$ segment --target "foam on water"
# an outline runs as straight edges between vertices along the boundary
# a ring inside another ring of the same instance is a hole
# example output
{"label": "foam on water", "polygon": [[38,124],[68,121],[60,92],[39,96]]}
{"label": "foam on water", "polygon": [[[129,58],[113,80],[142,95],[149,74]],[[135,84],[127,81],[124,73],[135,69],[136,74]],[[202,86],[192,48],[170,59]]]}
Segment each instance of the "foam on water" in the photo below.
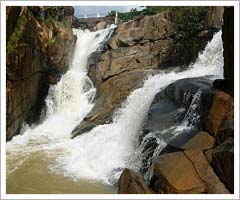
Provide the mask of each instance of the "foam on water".
{"label": "foam on water", "polygon": [[[54,158],[50,168],[56,172],[69,176],[76,180],[81,179],[99,180],[107,183],[111,183],[119,177],[122,169],[126,167],[133,168],[137,165],[137,155],[136,150],[138,147],[137,141],[139,131],[142,127],[143,121],[148,111],[154,96],[161,90],[174,81],[185,78],[213,75],[213,79],[222,78],[223,74],[223,64],[221,32],[216,33],[214,37],[196,61],[187,71],[179,72],[161,73],[154,76],[150,76],[145,80],[142,88],[137,89],[131,93],[118,111],[114,115],[113,123],[98,126],[89,132],[83,134],[73,139],[70,139],[70,133],[75,127],[91,109],[93,105],[88,96],[94,95],[95,90],[92,86],[86,93],[82,89],[84,84],[87,79],[86,59],[89,54],[85,52],[92,44],[97,33],[89,33],[77,31],[78,35],[78,41],[73,60],[73,67],[64,75],[59,83],[51,88],[47,100],[48,107],[47,112],[47,116],[43,123],[34,128],[30,128],[25,131],[23,135],[14,137],[12,141],[7,143],[7,153],[9,159],[23,152],[29,152],[37,150],[47,151],[47,155]],[[104,38],[103,34],[107,35],[107,29],[99,33],[101,38]],[[85,60],[78,64],[81,55]],[[97,45],[89,51],[96,51]]]}

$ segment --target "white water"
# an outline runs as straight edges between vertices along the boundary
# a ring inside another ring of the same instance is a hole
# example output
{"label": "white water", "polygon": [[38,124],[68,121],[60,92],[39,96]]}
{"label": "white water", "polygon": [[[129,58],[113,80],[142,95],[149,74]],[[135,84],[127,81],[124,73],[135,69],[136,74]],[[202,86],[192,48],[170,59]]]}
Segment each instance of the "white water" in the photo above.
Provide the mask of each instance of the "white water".
{"label": "white water", "polygon": [[[40,125],[33,128],[27,128],[23,135],[15,136],[12,141],[7,143],[7,153],[8,158],[15,157],[24,153],[28,156],[32,152],[40,149],[47,152],[48,156],[54,158],[50,168],[54,171],[71,177],[76,180],[82,179],[99,180],[106,183],[110,183],[118,178],[122,168],[128,167],[132,168],[136,167],[138,154],[136,153],[137,145],[137,135],[143,123],[144,118],[156,93],[163,89],[172,82],[184,78],[204,76],[212,75],[216,78],[222,78],[223,73],[222,69],[223,65],[221,32],[218,32],[207,46],[205,50],[199,57],[197,61],[186,71],[178,73],[173,72],[169,73],[163,73],[149,77],[146,79],[142,88],[137,89],[131,93],[118,111],[114,115],[113,123],[99,126],[87,133],[81,135],[73,139],[70,139],[70,133],[75,127],[91,109],[93,105],[89,99],[93,96],[95,91],[93,87],[85,93],[82,89],[87,79],[86,58],[90,51],[94,51],[98,45],[94,38],[97,33],[85,33],[78,31],[78,45],[75,51],[72,67],[66,75],[64,75],[58,85],[51,88],[47,101],[48,103],[47,116],[44,122]],[[101,39],[107,34],[108,30],[99,31]],[[24,158],[20,158],[18,163],[20,166]],[[10,166],[9,172],[16,169]],[[83,59],[80,63],[81,58]]]}

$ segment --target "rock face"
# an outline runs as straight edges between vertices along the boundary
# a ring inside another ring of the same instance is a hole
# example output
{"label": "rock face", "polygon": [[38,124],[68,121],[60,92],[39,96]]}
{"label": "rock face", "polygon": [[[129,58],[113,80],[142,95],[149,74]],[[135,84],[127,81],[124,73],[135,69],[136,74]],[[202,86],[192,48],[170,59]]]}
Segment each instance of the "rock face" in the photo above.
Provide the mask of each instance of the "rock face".
{"label": "rock face", "polygon": [[199,193],[218,194],[222,193],[227,195],[229,192],[224,185],[219,179],[206,159],[202,151],[198,149],[189,149],[191,150],[180,151],[172,153],[165,154],[155,158],[152,165],[152,176],[150,185],[153,190],[157,193]]}
{"label": "rock face", "polygon": [[196,172],[191,162],[186,157],[183,152],[177,152],[175,153],[165,154],[155,159],[152,166],[153,170],[152,174],[153,174],[150,185],[156,193],[203,193],[205,189],[204,184]]}
{"label": "rock face", "polygon": [[213,103],[210,109],[209,114],[206,121],[206,130],[217,139],[217,143],[219,144],[226,140],[229,137],[233,137],[234,127],[234,119],[233,114],[234,116],[234,103],[233,99],[229,94],[225,93],[222,91],[218,91],[214,93],[214,98]]}
{"label": "rock face", "polygon": [[[147,182],[150,182],[149,187],[157,193],[197,193],[220,194],[234,193],[234,145],[233,141],[234,133],[234,114],[233,110],[234,104],[231,91],[229,80],[233,80],[233,75],[225,77],[224,87],[216,87],[218,83],[215,81],[213,85],[207,78],[201,78],[185,79],[177,81],[171,84],[162,91],[156,95],[145,121],[142,133],[139,138],[140,145],[144,144],[142,155],[142,171]],[[212,8],[208,12],[213,14],[208,23],[213,23],[222,12],[222,8]],[[228,18],[224,23],[225,28],[225,35],[230,34],[226,27],[233,25],[233,19]],[[181,127],[184,125],[193,125],[194,128],[181,130],[175,127]],[[233,54],[230,56],[224,54],[224,62],[230,58],[233,64]],[[225,41],[224,52],[228,42],[227,37],[223,36]],[[228,12],[233,8],[228,8],[224,15],[232,16]],[[216,23],[216,28],[221,25]],[[224,70],[228,70],[226,66],[225,64]]]}
{"label": "rock face", "polygon": [[231,93],[233,96],[234,86],[234,7],[225,7],[224,10],[224,23],[222,27],[222,36],[224,52],[224,77]]}
{"label": "rock face", "polygon": [[210,135],[206,132],[202,131],[201,132],[197,134],[192,138],[185,144],[184,143],[183,149],[197,149],[204,150],[212,148],[214,145],[215,139]]}
{"label": "rock face", "polygon": [[11,139],[16,134],[18,134],[23,122],[31,123],[37,120],[40,114],[42,106],[48,90],[49,84],[53,84],[57,82],[62,74],[68,69],[68,62],[69,54],[75,43],[76,39],[71,29],[71,25],[73,16],[73,7],[35,7],[7,7],[7,86],[6,90],[7,102],[7,140]]}
{"label": "rock face", "polygon": [[221,28],[223,19],[224,7],[222,6],[213,6],[208,9],[208,21],[207,19],[208,26],[211,26],[217,28]]}
{"label": "rock face", "polygon": [[114,17],[110,16],[105,16],[107,17],[91,18],[80,18],[74,17],[72,25],[73,28],[79,28],[84,30],[85,29],[89,29],[91,31],[95,31],[100,30],[104,28],[108,25],[114,24]]}
{"label": "rock face", "polygon": [[[176,81],[168,86],[162,91],[155,96],[145,121],[142,133],[139,139],[139,143],[144,146],[142,154],[142,172],[148,181],[150,181],[150,187],[157,193],[205,193],[216,194],[233,192],[233,142],[228,142],[233,134],[233,100],[231,96],[226,93],[214,89],[211,81],[207,78],[189,78]],[[183,125],[194,126],[194,128],[177,131],[175,127]],[[214,135],[214,127],[217,127]],[[161,144],[157,141],[165,141]]]}
{"label": "rock face", "polygon": [[233,193],[234,191],[234,142],[232,137],[230,137],[223,143],[212,150],[212,156],[210,160],[210,163],[215,170],[219,177],[226,185],[229,190]]}
{"label": "rock face", "polygon": [[[93,54],[90,58],[89,65],[89,76],[94,83],[97,89],[97,94],[95,100],[95,106],[80,125],[73,131],[73,137],[84,132],[86,126],[90,129],[96,125],[105,123],[111,120],[112,112],[117,109],[132,90],[141,86],[143,78],[147,75],[156,73],[160,70],[168,70],[174,68],[180,68],[195,60],[199,51],[203,49],[207,42],[212,36],[215,29],[206,24],[208,14],[206,7],[202,10],[191,12],[185,8],[181,8],[184,12],[179,12],[175,10],[170,11],[151,16],[147,16],[128,22],[120,24],[116,29],[113,37],[108,41],[106,50],[97,54]],[[190,25],[187,25],[181,31],[177,25],[178,20],[183,20],[185,24],[192,23],[200,23],[202,28],[191,32],[191,35],[188,39],[188,43],[184,42],[180,48],[176,48],[179,41],[177,37],[181,32],[189,34],[187,28]],[[188,60],[183,60],[177,58],[183,50],[182,48],[189,52],[186,52]],[[194,50],[186,46],[189,42],[195,44],[199,44],[194,46]],[[191,21],[194,15],[199,21]],[[176,12],[179,18],[174,18]],[[184,18],[187,13],[188,18]]]}
{"label": "rock face", "polygon": [[121,176],[119,180],[119,187],[118,194],[152,194],[154,193],[152,189],[149,188],[146,184],[143,178],[144,177],[142,177],[134,172],[126,168],[121,175]]}

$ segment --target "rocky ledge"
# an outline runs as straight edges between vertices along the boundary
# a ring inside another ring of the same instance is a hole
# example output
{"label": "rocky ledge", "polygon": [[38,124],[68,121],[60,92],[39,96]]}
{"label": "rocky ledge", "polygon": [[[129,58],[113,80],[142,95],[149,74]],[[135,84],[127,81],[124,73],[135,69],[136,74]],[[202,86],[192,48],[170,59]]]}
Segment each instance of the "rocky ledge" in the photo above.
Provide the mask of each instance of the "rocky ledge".
{"label": "rocky ledge", "polygon": [[[224,56],[224,80],[217,80],[213,84],[206,78],[183,79],[170,84],[165,90],[157,94],[151,106],[144,125],[142,133],[139,138],[139,143],[144,144],[142,162],[142,166],[140,171],[142,175],[136,175],[129,169],[124,170],[119,181],[119,189],[119,193],[139,193],[143,194],[147,191],[152,191],[155,193],[196,193],[223,194],[234,193],[234,110],[233,87],[234,78],[233,69],[233,55],[228,55],[233,49],[233,7],[226,7],[224,13],[223,38]],[[181,131],[181,134],[171,135],[173,131],[172,127],[176,127],[184,124],[193,125],[194,129]],[[166,145],[160,144],[163,148],[159,149],[159,140],[164,140]],[[129,179],[133,185],[124,188],[120,186],[129,183]],[[136,190],[132,188],[144,188],[148,189]],[[161,127],[162,122],[168,127]],[[145,178],[145,182],[137,181]],[[170,129],[170,131],[162,131]]]}
{"label": "rocky ledge", "polygon": [[[97,93],[95,99],[95,105],[93,109],[75,129],[72,133],[73,137],[90,130],[97,125],[106,123],[111,121],[112,114],[121,104],[130,93],[133,90],[141,86],[145,76],[156,73],[160,70],[170,70],[174,68],[180,70],[196,59],[199,53],[205,46],[208,41],[212,38],[213,34],[221,25],[223,7],[200,7],[192,8],[182,7],[150,16],[141,17],[131,21],[120,24],[116,27],[113,37],[107,43],[103,50],[92,54],[89,59],[89,76],[94,83],[97,89]],[[198,25],[192,28],[193,23]]]}
{"label": "rocky ledge", "polygon": [[75,44],[76,38],[73,34],[71,27],[74,10],[73,7],[42,7],[34,6],[32,7],[7,7],[7,14],[6,19],[8,24],[6,37],[7,39],[7,56],[6,60],[7,66],[7,86],[6,90],[7,104],[7,130],[6,132],[7,140],[10,140],[14,135],[18,134],[22,126],[23,122],[32,123],[38,119],[46,96],[48,91],[49,84],[55,84],[60,78],[63,73],[67,71],[69,64],[69,55]]}

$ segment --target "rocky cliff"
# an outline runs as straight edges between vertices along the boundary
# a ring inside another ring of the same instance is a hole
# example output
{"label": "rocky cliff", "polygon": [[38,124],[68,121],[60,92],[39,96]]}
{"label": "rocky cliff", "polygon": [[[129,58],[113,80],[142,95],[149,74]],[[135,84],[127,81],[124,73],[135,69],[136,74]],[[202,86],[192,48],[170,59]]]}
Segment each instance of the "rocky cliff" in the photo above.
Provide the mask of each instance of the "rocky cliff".
{"label": "rocky cliff", "polygon": [[97,94],[95,98],[95,106],[80,125],[72,132],[73,136],[78,135],[92,128],[97,125],[110,121],[113,111],[117,109],[132,90],[141,86],[144,78],[147,74],[156,73],[160,70],[170,70],[174,67],[180,70],[196,59],[198,54],[205,46],[207,42],[211,39],[214,32],[218,29],[222,19],[214,16],[218,12],[224,8],[220,7],[217,9],[212,9],[212,7],[183,7],[179,8],[173,8],[169,11],[160,13],[156,15],[150,16],[140,17],[134,20],[124,23],[118,25],[113,36],[108,42],[103,51],[94,53],[89,59],[89,76],[93,81],[97,89]]}
{"label": "rocky cliff", "polygon": [[18,134],[22,126],[23,122],[32,123],[38,119],[46,96],[48,91],[49,84],[53,84],[57,82],[62,74],[68,69],[70,53],[75,43],[76,39],[72,32],[71,27],[74,10],[72,7],[40,7],[34,6],[32,7],[7,7],[7,17],[6,15],[7,25],[6,35],[7,41],[7,56],[6,60],[7,78],[6,98],[7,104],[7,133],[6,131],[7,140],[10,140],[14,135]]}
{"label": "rocky cliff", "polygon": [[226,7],[224,11],[224,23],[222,28],[223,32],[222,38],[223,42],[224,50],[224,77],[229,88],[230,93],[233,95],[234,89],[234,7]]}
{"label": "rocky cliff", "polygon": [[[145,175],[146,182],[137,182],[141,177],[137,177],[130,171],[126,177],[126,170],[124,170],[119,181],[120,186],[132,180],[133,185],[127,188],[119,187],[119,193],[131,193],[134,188],[142,188],[143,186],[156,193],[203,193],[226,194],[234,192],[234,100],[232,96],[233,86],[233,23],[233,7],[229,7],[224,9],[224,21],[222,38],[224,43],[224,75],[225,77],[223,89],[216,87],[216,82],[212,83],[208,78],[201,78],[182,79],[171,84],[164,90],[156,95],[153,101],[145,121],[142,133],[139,138],[139,144],[144,143],[141,172]],[[173,127],[180,124],[194,125],[195,129],[186,130],[182,131],[180,135],[172,136]],[[156,151],[159,139],[164,139],[166,146],[160,151]],[[142,189],[134,193],[146,193]]]}

